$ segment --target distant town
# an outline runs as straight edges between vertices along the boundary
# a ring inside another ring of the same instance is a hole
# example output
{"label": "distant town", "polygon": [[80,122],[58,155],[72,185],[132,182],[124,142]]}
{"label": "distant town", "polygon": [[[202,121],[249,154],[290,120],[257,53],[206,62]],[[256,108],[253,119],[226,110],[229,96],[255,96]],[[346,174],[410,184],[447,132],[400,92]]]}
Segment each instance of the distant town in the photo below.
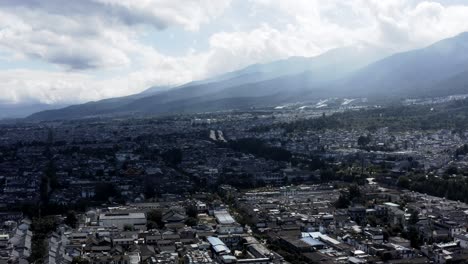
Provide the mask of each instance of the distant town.
{"label": "distant town", "polygon": [[[468,257],[468,205],[466,173],[468,157],[468,131],[443,123],[439,129],[434,116],[430,126],[418,129],[400,119],[397,126],[373,126],[373,117],[394,119],[387,108],[348,104],[330,108],[326,105],[300,109],[288,106],[265,109],[159,117],[109,118],[47,122],[3,124],[0,130],[0,199],[1,214],[0,249],[1,263],[326,263],[463,263]],[[406,119],[419,112],[440,114],[433,108],[449,111],[452,103],[414,102],[405,104]],[[338,123],[352,119],[351,126]],[[367,126],[359,125],[366,116]]]}

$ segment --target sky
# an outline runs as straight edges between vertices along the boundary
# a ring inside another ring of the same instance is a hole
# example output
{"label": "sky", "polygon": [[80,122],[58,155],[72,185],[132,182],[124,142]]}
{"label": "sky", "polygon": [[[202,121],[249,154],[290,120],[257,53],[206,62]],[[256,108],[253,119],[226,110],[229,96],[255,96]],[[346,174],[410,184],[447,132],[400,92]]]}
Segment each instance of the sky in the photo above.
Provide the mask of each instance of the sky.
{"label": "sky", "polygon": [[436,41],[468,31],[468,0],[440,0],[428,1],[406,0],[80,0],[73,1],[53,0],[0,0],[0,103],[15,103],[73,104],[138,93],[152,86],[173,86],[214,76],[256,63],[265,63],[294,56],[313,57],[334,48],[365,44],[401,51],[427,46]]}

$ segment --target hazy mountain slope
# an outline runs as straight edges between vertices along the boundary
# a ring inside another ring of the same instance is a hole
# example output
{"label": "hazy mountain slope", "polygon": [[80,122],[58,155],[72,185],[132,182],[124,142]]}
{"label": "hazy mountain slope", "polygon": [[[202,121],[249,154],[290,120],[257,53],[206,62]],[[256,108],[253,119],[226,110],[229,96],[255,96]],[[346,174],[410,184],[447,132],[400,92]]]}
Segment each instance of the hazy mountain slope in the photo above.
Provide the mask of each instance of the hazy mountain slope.
{"label": "hazy mountain slope", "polygon": [[436,96],[459,95],[464,94],[468,94],[468,69],[455,75],[447,79],[442,80],[437,82],[422,92],[422,93],[431,95]]}
{"label": "hazy mountain slope", "polygon": [[[322,76],[316,71],[309,71],[305,73],[291,76],[286,76],[271,80],[240,86],[233,89],[227,89],[219,93],[210,95],[212,99],[216,99],[243,96],[247,94],[254,96],[266,96],[270,94],[282,94],[286,97],[290,94],[302,94],[295,100],[302,100],[332,97],[351,97],[356,96],[391,99],[413,97],[429,97],[468,93],[468,33],[464,33],[454,37],[440,41],[425,48],[397,54],[391,56],[370,64],[338,80],[322,81],[326,73],[339,77],[345,75],[342,68],[336,67],[334,72],[332,67],[323,67],[317,70],[323,70]],[[339,65],[340,61],[337,56],[336,64],[330,59],[330,66]]]}
{"label": "hazy mountain slope", "polygon": [[[296,100],[298,94],[303,94],[308,87],[317,87],[334,79],[341,78],[374,60],[378,56],[383,56],[384,52],[380,50],[371,48],[367,49],[361,48],[344,48],[331,51],[312,59],[296,57],[267,64],[261,64],[250,66],[238,72],[228,74],[237,77],[223,81],[179,88],[157,95],[136,100],[121,108],[120,112],[132,112],[155,113],[171,111],[176,111],[186,105],[184,100],[191,100],[198,103],[222,100],[232,98],[264,97],[264,105],[278,102],[277,100],[268,101],[273,95]],[[326,91],[321,92],[318,88],[316,95],[326,96]],[[280,74],[283,68],[283,75],[272,79],[268,79]],[[245,105],[240,103],[239,107]]]}
{"label": "hazy mountain slope", "polygon": [[39,103],[24,103],[20,104],[4,103],[0,103],[0,119],[4,119],[23,118],[27,116],[37,112],[42,111],[53,109],[57,109],[65,107],[66,105],[43,104]]}
{"label": "hazy mountain slope", "polygon": [[131,97],[112,99],[43,112],[32,115],[31,119],[46,119],[79,118],[91,116],[133,113],[157,113],[218,110],[229,108],[244,107],[273,104],[279,102],[334,97],[356,97],[391,98],[426,97],[464,93],[468,93],[465,74],[468,70],[468,32],[452,38],[443,40],[425,48],[397,54],[375,61],[380,57],[384,56],[387,52],[369,47],[347,48],[332,50],[314,58],[305,58],[295,57],[266,64],[252,65],[241,70],[228,73],[210,79],[194,82],[148,96],[144,94]]}
{"label": "hazy mountain slope", "polygon": [[169,89],[169,87],[163,86],[165,87],[158,86],[160,87],[152,87],[139,94],[122,97],[106,99],[94,102],[90,102],[80,105],[68,106],[65,104],[54,104],[32,103],[22,103],[18,104],[8,103],[0,103],[0,119],[24,118],[35,113],[59,109],[62,110],[66,109],[75,113],[79,113],[80,110],[84,112],[81,114],[89,113],[93,113],[97,111],[108,111],[122,106],[134,100],[166,91],[163,89]]}
{"label": "hazy mountain slope", "polygon": [[[151,91],[152,95],[148,95],[144,92],[140,94],[129,96],[116,98],[106,99],[94,102],[89,102],[84,104],[74,105],[61,109],[38,112],[28,117],[28,119],[39,120],[70,119],[77,118],[81,118],[100,115],[108,115],[114,113],[118,114],[130,112],[147,112],[143,109],[150,109],[154,106],[160,105],[162,109],[171,109],[173,108],[165,105],[170,102],[178,102],[191,98],[195,98],[221,90],[231,86],[242,84],[252,79],[257,80],[259,75],[249,76],[240,76],[236,78],[224,81],[190,86],[184,86],[180,88],[174,88],[168,91],[155,93]],[[153,112],[162,112],[160,111],[150,111]]]}
{"label": "hazy mountain slope", "polygon": [[282,95],[277,94],[275,95],[257,97],[235,97],[207,100],[202,97],[181,100],[179,101],[162,104],[156,106],[154,105],[148,104],[138,107],[136,111],[134,105],[131,104],[122,108],[120,114],[142,113],[151,114],[176,113],[184,113],[207,112],[223,110],[240,109],[244,109],[256,107],[262,107],[269,106],[272,102],[280,104],[286,100]]}
{"label": "hazy mountain slope", "polygon": [[468,33],[464,33],[452,38],[443,40],[428,47],[422,49],[396,54],[375,63],[371,64],[349,77],[342,80],[331,88],[337,91],[346,94],[366,96],[386,96],[390,95],[399,97],[416,96],[432,96],[423,92],[442,90],[448,87],[434,87],[435,84],[440,83],[444,80],[451,78],[464,71],[468,70]]}
{"label": "hazy mountain slope", "polygon": [[[162,92],[158,92],[149,96],[144,92],[138,95],[92,102],[80,105],[71,106],[64,109],[41,112],[31,116],[30,119],[46,119],[79,118],[105,114],[135,112],[145,113],[149,112],[153,113],[157,112],[172,111],[185,100],[195,100],[201,102],[217,101],[232,98],[264,97],[268,98],[273,95],[283,93],[285,88],[289,93],[293,93],[293,86],[301,90],[304,86],[322,84],[340,78],[386,55],[386,51],[370,47],[357,47],[332,50],[314,58],[307,58],[295,57],[266,64],[256,64],[240,70],[202,81],[194,82]],[[154,88],[148,91],[154,92]]]}
{"label": "hazy mountain slope", "polygon": [[160,93],[161,93],[165,92],[170,89],[174,87],[172,86],[166,85],[168,86],[155,86],[151,87],[136,95],[134,96],[143,97],[153,95]]}
{"label": "hazy mountain slope", "polygon": [[348,74],[367,65],[386,57],[390,55],[390,51],[386,49],[373,47],[368,45],[361,44],[356,46],[333,49],[318,56],[312,58],[296,57],[292,57],[286,60],[282,60],[266,64],[257,64],[247,67],[242,71],[251,71],[271,73],[275,78],[279,77],[283,77],[287,75],[297,75],[305,72],[309,72],[313,75],[316,82],[323,82],[342,78]]}
{"label": "hazy mountain slope", "polygon": [[[281,80],[282,77],[291,76],[301,76],[302,73],[306,72],[311,75],[310,82],[319,83],[324,83],[336,79],[342,78],[348,74],[385,56],[389,52],[384,50],[371,47],[349,47],[347,48],[335,49],[313,58],[295,57],[266,64],[255,64],[238,71],[232,72],[204,81],[191,83],[154,96],[150,99],[143,99],[146,101],[152,100],[156,104],[174,101],[216,93],[220,94],[228,91],[226,88],[235,87],[229,90],[231,96],[237,96],[241,97],[256,96],[251,94],[252,90],[235,92],[240,87],[247,87],[250,85],[260,83],[264,81],[270,83],[270,80]],[[224,97],[230,96],[218,96],[217,98]]]}

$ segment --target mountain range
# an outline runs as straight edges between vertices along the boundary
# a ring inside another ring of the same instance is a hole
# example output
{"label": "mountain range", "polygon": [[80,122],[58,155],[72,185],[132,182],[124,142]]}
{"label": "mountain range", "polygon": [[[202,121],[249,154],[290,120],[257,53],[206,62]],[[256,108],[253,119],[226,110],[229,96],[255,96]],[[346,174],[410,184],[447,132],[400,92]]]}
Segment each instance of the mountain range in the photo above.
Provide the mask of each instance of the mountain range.
{"label": "mountain range", "polygon": [[316,100],[333,97],[345,98],[361,97],[390,100],[408,98],[419,98],[460,94],[468,94],[468,33],[463,33],[452,38],[442,40],[425,48],[394,54],[387,50],[364,45],[335,49],[318,56],[309,58],[301,57],[294,57],[265,64],[255,64],[242,69],[204,80],[188,83],[178,87],[153,87],[140,94],[70,106],[61,109],[41,111],[28,117],[29,120],[43,120],[72,119],[103,116],[146,114],[186,113],[265,107],[308,100]]}

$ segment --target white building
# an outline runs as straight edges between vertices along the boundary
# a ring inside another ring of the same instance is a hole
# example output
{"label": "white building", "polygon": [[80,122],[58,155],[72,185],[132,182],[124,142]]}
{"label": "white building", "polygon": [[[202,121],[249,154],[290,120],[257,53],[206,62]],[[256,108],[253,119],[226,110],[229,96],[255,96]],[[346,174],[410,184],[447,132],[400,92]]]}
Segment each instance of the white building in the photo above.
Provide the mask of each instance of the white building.
{"label": "white building", "polygon": [[213,212],[218,224],[216,228],[217,233],[222,234],[240,234],[244,231],[242,226],[236,222],[234,218],[231,216],[227,210],[218,210]]}
{"label": "white building", "polygon": [[99,219],[99,225],[101,226],[110,227],[114,226],[122,230],[123,230],[125,226],[131,226],[137,230],[146,230],[146,223],[147,225],[146,217],[144,213],[130,213],[120,212],[118,213],[104,213],[100,214]]}

